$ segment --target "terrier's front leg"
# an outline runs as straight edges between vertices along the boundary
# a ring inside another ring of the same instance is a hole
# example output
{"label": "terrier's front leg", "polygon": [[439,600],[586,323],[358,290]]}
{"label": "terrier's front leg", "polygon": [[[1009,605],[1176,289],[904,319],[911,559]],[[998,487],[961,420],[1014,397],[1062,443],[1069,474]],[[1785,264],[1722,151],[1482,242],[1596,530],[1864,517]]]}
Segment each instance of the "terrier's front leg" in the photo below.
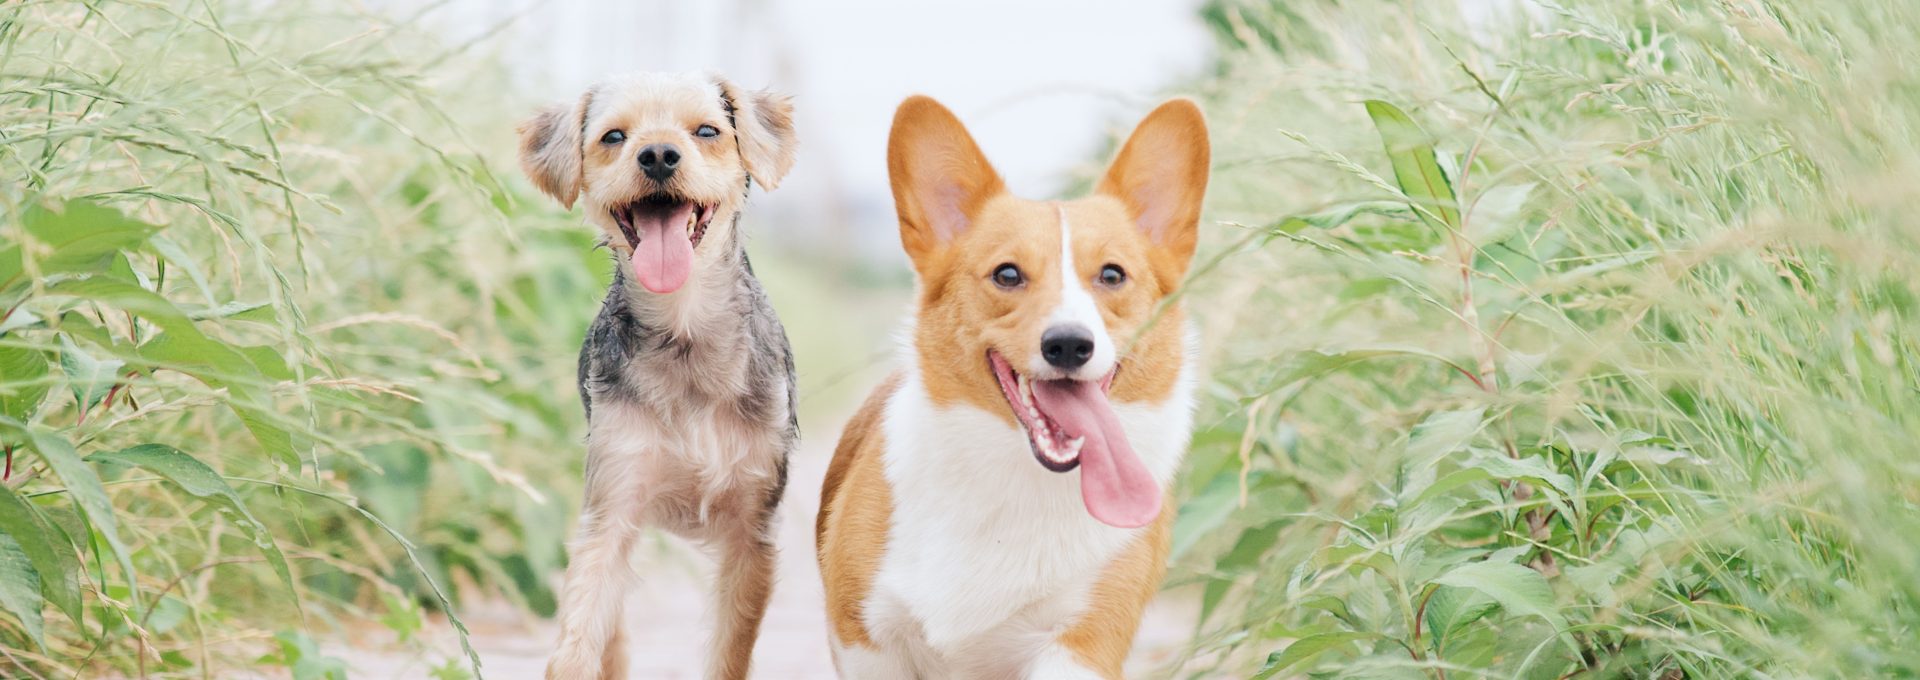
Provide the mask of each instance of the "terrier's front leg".
{"label": "terrier's front leg", "polygon": [[760,626],[771,596],[777,553],[768,534],[772,530],[765,525],[741,529],[738,534],[721,539],[717,547],[718,571],[714,584],[715,592],[716,623],[706,675],[709,680],[743,680],[747,677]]}
{"label": "terrier's front leg", "polygon": [[571,560],[565,576],[564,592],[559,609],[561,636],[558,647],[549,660],[546,671],[546,680],[622,680],[626,675],[626,656],[621,628],[623,601],[633,576],[628,557],[635,530],[625,518],[611,517],[590,507],[583,515],[579,534],[570,549]]}

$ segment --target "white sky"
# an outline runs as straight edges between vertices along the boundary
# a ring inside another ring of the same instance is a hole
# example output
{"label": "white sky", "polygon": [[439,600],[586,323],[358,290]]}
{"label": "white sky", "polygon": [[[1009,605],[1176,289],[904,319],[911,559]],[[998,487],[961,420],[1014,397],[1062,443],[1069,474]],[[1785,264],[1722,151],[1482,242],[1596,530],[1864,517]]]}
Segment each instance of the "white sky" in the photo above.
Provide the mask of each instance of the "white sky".
{"label": "white sky", "polygon": [[[1107,136],[1122,132],[1178,83],[1201,72],[1210,60],[1209,37],[1195,14],[1198,0],[1117,3],[1091,0],[980,0],[938,3],[897,0],[575,0],[540,3],[531,11],[525,0],[455,0],[429,17],[454,24],[457,31],[477,31],[519,13],[508,32],[489,42],[520,66],[524,89],[542,98],[571,99],[589,83],[610,74],[641,70],[720,70],[745,87],[769,87],[795,94],[801,150],[796,167],[780,190],[759,198],[751,214],[757,238],[860,236],[860,252],[898,250],[883,156],[893,107],[906,95],[924,92],[957,111],[1017,194],[1044,198],[1058,191],[1067,172],[1099,150]],[[783,233],[769,234],[775,220]]]}

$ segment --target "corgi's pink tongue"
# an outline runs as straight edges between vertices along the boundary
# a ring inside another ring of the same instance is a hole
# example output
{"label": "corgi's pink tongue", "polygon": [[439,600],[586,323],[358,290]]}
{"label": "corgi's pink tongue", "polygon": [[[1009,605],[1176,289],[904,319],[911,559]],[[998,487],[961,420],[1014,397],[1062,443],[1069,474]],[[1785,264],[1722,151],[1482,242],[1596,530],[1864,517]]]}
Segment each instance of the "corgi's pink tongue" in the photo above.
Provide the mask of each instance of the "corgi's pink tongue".
{"label": "corgi's pink tongue", "polygon": [[681,287],[689,276],[693,257],[693,250],[687,226],[694,207],[692,203],[683,203],[670,207],[635,209],[631,215],[631,221],[639,240],[634,246],[630,261],[633,274],[643,287],[654,293],[670,293]]}
{"label": "corgi's pink tongue", "polygon": [[1032,382],[1032,390],[1036,405],[1068,438],[1085,437],[1079,456],[1081,490],[1084,504],[1094,518],[1109,525],[1125,528],[1145,526],[1156,518],[1160,510],[1162,495],[1157,483],[1134,452],[1098,381],[1053,380]]}

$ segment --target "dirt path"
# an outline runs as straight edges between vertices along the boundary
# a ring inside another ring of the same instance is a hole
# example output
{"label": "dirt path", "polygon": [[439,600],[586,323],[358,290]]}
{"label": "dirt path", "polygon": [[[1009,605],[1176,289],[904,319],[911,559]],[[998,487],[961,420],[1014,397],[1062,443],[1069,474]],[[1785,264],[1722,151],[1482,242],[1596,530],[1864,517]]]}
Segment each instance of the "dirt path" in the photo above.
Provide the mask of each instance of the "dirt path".
{"label": "dirt path", "polygon": [[[835,678],[826,642],[823,596],[813,555],[812,524],[818,505],[818,494],[831,452],[831,443],[816,439],[797,452],[792,464],[789,491],[781,509],[779,581],[756,649],[754,677],[803,680]],[[632,678],[665,679],[699,678],[710,621],[706,596],[710,560],[690,546],[663,534],[648,539],[634,561],[643,583],[627,600],[628,637]],[[540,679],[546,657],[558,633],[553,622],[517,613],[505,606],[474,608],[464,613],[488,679]],[[1193,622],[1196,606],[1190,599],[1162,596],[1148,610],[1129,666],[1130,674],[1144,673],[1160,665],[1177,652]],[[426,659],[410,652],[356,645],[328,650],[348,662],[356,679],[413,680],[430,677],[431,668],[459,650],[446,626],[439,625],[433,647],[444,652]]]}

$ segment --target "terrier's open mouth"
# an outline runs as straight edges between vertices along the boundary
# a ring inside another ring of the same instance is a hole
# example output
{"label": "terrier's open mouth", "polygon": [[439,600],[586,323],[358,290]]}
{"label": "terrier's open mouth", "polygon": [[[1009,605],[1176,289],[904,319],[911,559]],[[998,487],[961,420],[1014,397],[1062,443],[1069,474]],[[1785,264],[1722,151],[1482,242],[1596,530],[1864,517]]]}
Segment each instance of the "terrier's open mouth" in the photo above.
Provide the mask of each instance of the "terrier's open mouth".
{"label": "terrier's open mouth", "polygon": [[631,250],[630,262],[635,278],[648,290],[655,293],[671,293],[684,284],[691,270],[694,248],[699,245],[715,210],[715,205],[697,203],[665,194],[656,194],[631,203],[611,208],[610,213]]}
{"label": "terrier's open mouth", "polygon": [[642,238],[635,225],[657,220],[670,226],[672,218],[679,217],[691,246],[697,247],[703,237],[712,215],[715,206],[696,203],[679,199],[665,194],[656,194],[622,206],[617,206],[609,211],[628,242],[629,247],[638,248]]}

